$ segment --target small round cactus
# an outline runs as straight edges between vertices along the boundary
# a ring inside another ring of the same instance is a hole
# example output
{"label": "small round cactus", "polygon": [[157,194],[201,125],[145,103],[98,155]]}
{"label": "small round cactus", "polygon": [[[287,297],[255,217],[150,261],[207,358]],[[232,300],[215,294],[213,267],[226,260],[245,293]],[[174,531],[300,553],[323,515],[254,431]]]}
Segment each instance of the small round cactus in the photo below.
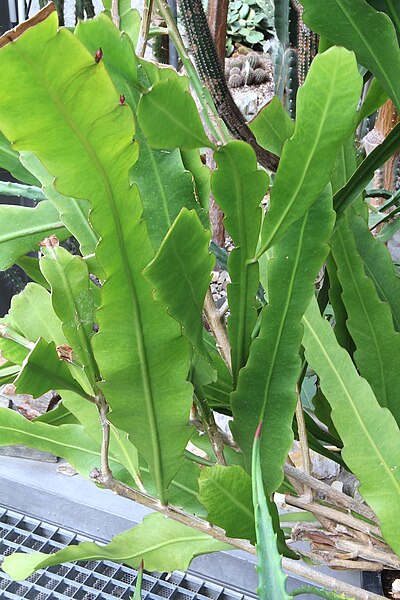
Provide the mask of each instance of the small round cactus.
{"label": "small round cactus", "polygon": [[230,76],[233,75],[241,75],[241,69],[238,67],[234,67],[230,69]]}
{"label": "small round cactus", "polygon": [[240,74],[231,74],[229,78],[229,79],[228,83],[230,87],[234,88],[242,86],[244,84],[244,80],[242,75]]}
{"label": "small round cactus", "polygon": [[230,59],[229,60],[229,64],[230,68],[233,68],[238,67],[240,70],[243,64],[243,57],[235,57]]}
{"label": "small round cactus", "polygon": [[246,70],[245,75],[245,84],[248,85],[252,85],[254,82],[254,71],[252,68],[248,67]]}
{"label": "small round cactus", "polygon": [[230,69],[229,67],[225,67],[224,71],[225,79],[228,80],[230,75]]}
{"label": "small round cactus", "polygon": [[253,77],[254,83],[255,85],[259,85],[263,83],[267,80],[268,76],[266,72],[261,68],[258,68],[254,70]]}
{"label": "small round cactus", "polygon": [[246,56],[246,60],[249,64],[252,69],[255,69],[260,66],[260,58],[257,52],[251,52]]}

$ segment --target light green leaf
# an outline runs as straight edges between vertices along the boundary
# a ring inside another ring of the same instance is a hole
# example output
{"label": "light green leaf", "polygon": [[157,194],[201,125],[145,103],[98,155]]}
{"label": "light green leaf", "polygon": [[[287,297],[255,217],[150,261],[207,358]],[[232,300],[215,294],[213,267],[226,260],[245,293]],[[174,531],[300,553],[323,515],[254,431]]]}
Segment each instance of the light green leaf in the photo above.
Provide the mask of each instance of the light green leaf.
{"label": "light green leaf", "polygon": [[30,208],[19,206],[0,205],[0,270],[5,270],[11,266],[22,256],[31,251],[38,251],[40,242],[45,238],[53,234],[57,235],[61,240],[65,240],[69,235],[65,228],[56,209],[48,202],[42,202],[35,208]]}
{"label": "light green leaf", "polygon": [[58,246],[47,246],[42,248],[43,256],[40,260],[40,267],[43,274],[51,286],[51,296],[53,308],[61,322],[66,340],[73,351],[74,359],[84,370],[92,386],[99,377],[98,370],[91,345],[91,338],[93,334],[94,312],[93,296],[87,266],[81,257],[72,255],[64,249]]}
{"label": "light green leaf", "polygon": [[400,82],[398,76],[400,69],[400,51],[394,26],[389,17],[383,13],[377,11],[364,0],[302,0],[304,9],[303,20],[316,33],[323,35],[336,44],[344,46],[355,52],[359,62],[374,74],[382,86],[394,102],[398,109],[400,109]]}
{"label": "light green leaf", "polygon": [[343,48],[331,48],[314,59],[303,87],[299,89],[297,100],[297,119],[294,135],[285,145],[271,195],[270,208],[264,220],[261,248],[258,253],[258,257],[282,236],[290,224],[301,217],[317,198],[329,181],[333,164],[341,145],[349,137],[355,126],[356,112],[362,81],[358,71],[354,55]]}
{"label": "light green leaf", "polygon": [[294,123],[288,115],[278,97],[274,96],[270,102],[262,108],[253,120],[249,123],[249,127],[256,137],[257,143],[267,150],[279,156],[281,155],[284,143],[292,136],[295,128]]}
{"label": "light green leaf", "polygon": [[[190,174],[186,172],[178,149],[169,151],[155,150],[149,147],[140,128],[136,127],[135,137],[139,145],[139,157],[130,171],[130,181],[138,186],[144,209],[143,214],[154,249],[157,250],[182,207],[196,210],[201,213],[201,207],[196,201]],[[140,98],[140,86],[148,88],[163,75],[174,78],[180,82],[187,82],[187,78],[183,78],[170,68],[158,68],[155,64],[141,61],[139,66],[131,44],[125,36],[120,34],[109,19],[99,15],[96,19],[80,22],[74,33],[93,55],[98,47],[102,47],[104,64],[117,89],[124,91],[125,101],[132,109],[136,118],[137,108]],[[205,213],[203,219],[208,217]]]}
{"label": "light green leaf", "polygon": [[228,287],[228,296],[231,315],[228,322],[228,328],[231,345],[232,367],[234,386],[236,386],[239,371],[246,363],[251,342],[251,338],[257,317],[255,299],[259,285],[259,271],[258,264],[254,259],[259,237],[262,216],[261,201],[268,189],[269,179],[265,171],[258,169],[256,156],[253,149],[247,144],[241,141],[232,141],[217,151],[214,156],[218,169],[213,173],[211,183],[214,196],[221,210],[225,213],[224,224],[236,247],[229,256],[228,266],[231,282]]}
{"label": "light green leaf", "polygon": [[360,481],[359,492],[375,513],[379,521],[383,537],[396,553],[400,555],[400,521],[392,517],[400,511],[400,432],[393,415],[386,409],[379,405],[369,385],[357,372],[347,352],[337,344],[330,324],[321,317],[314,299],[303,318],[304,331],[303,342],[308,362],[319,376],[321,388],[332,407],[332,420],[344,444],[342,455],[349,468]]}
{"label": "light green leaf", "polygon": [[39,182],[37,180],[21,163],[19,153],[12,149],[12,145],[0,131],[0,167],[3,168],[12,174],[14,178],[25,183],[36,186]]}
{"label": "light green leaf", "polygon": [[166,80],[154,84],[149,92],[143,95],[138,107],[138,121],[149,145],[154,148],[163,149],[173,149],[178,147],[187,150],[203,147],[214,147],[205,134],[195,103],[189,92],[185,91],[173,80]]}
{"label": "light green leaf", "polygon": [[290,600],[290,597],[286,590],[286,580],[287,578],[282,569],[282,557],[278,551],[277,542],[277,537],[273,527],[271,512],[273,501],[267,499],[264,491],[260,451],[261,422],[255,434],[252,456],[252,489],[254,512],[256,531],[256,546],[258,561],[257,570],[259,578],[259,585],[257,589],[258,595],[260,600]]}
{"label": "light green leaf", "polygon": [[42,337],[48,342],[54,341],[57,346],[65,344],[67,341],[63,333],[61,322],[56,315],[53,309],[51,301],[51,297],[48,291],[36,283],[28,283],[22,292],[16,295],[12,298],[10,310],[6,318],[7,323],[13,328],[17,329],[22,334],[31,342],[35,342],[38,338]]}
{"label": "light green leaf", "polygon": [[208,535],[166,518],[160,514],[154,513],[144,518],[143,523],[115,537],[111,543],[105,546],[90,542],[74,545],[49,555],[37,552],[30,554],[15,553],[5,559],[2,566],[3,570],[11,577],[16,580],[24,579],[37,570],[64,562],[88,560],[100,560],[105,559],[123,563],[137,569],[142,559],[149,571],[172,571],[176,569],[185,571],[195,556],[216,551],[232,549],[228,545],[215,540]]}
{"label": "light green leaf", "polygon": [[247,365],[241,370],[236,391],[232,394],[231,403],[234,419],[231,427],[234,437],[245,456],[246,468],[250,470],[251,457],[254,432],[259,422],[264,419],[264,429],[261,441],[261,454],[264,467],[265,482],[269,494],[277,490],[283,481],[282,468],[293,439],[292,422],[297,399],[295,389],[301,370],[301,363],[299,355],[302,335],[301,319],[313,294],[315,278],[324,261],[328,251],[327,243],[331,234],[334,220],[329,187],[309,210],[304,218],[291,225],[283,239],[275,246],[268,273],[269,304],[262,311],[261,329],[257,338],[253,340]]}
{"label": "light green leaf", "polygon": [[378,293],[381,300],[389,305],[391,310],[394,324],[396,331],[400,332],[400,280],[395,271],[392,258],[385,244],[377,240],[371,233],[365,220],[353,214],[351,217],[351,226],[358,252],[363,259],[366,275],[372,279],[376,287]]}
{"label": "light green leaf", "polygon": [[[38,421],[30,421],[15,411],[0,407],[0,446],[21,444],[51,453],[70,462],[81,475],[87,477],[94,468],[100,466],[100,445],[92,441],[84,432],[80,425],[66,425],[56,426]],[[111,460],[112,468],[117,466],[115,462]]]}
{"label": "light green leaf", "polygon": [[15,365],[10,362],[6,362],[0,366],[0,386],[13,382],[16,376],[20,370],[20,365]]}
{"label": "light green leaf", "polygon": [[[102,304],[97,314],[99,332],[93,339],[94,354],[104,381],[102,389],[111,408],[110,419],[113,424],[130,434],[132,442],[148,461],[162,502],[166,502],[168,485],[182,463],[184,449],[191,433],[188,419],[192,398],[192,389],[186,380],[190,360],[188,344],[181,335],[179,325],[167,315],[164,307],[152,298],[152,289],[141,273],[154,256],[145,223],[141,219],[142,208],[136,188],[129,185],[128,173],[137,158],[137,145],[132,142],[134,131],[133,115],[127,103],[122,104],[102,61],[96,65],[93,57],[67,29],[58,29],[56,14],[52,13],[16,40],[0,49],[0,67],[4,85],[10,85],[17,72],[18,84],[14,98],[2,95],[0,99],[0,124],[6,135],[18,140],[17,148],[34,152],[47,170],[55,177],[58,191],[67,197],[91,200],[91,223],[102,239],[95,252],[105,280],[102,290]],[[52,61],[47,60],[49,44],[52,48]],[[35,112],[31,108],[31,95],[35,96]],[[47,8],[41,13],[43,17],[52,9]]]}
{"label": "light green leaf", "polygon": [[343,593],[341,594],[312,586],[310,585],[304,585],[292,591],[291,594],[294,597],[305,594],[309,594],[321,597],[327,600],[354,600],[354,597],[350,598],[349,596],[345,596]]}
{"label": "light green leaf", "polygon": [[338,269],[338,276],[342,289],[342,298],[348,315],[347,326],[356,347],[354,354],[354,359],[360,373],[369,383],[380,405],[388,408],[400,425],[400,409],[398,393],[400,388],[400,371],[398,367],[398,359],[400,355],[400,333],[395,331],[390,307],[380,300],[373,281],[366,275],[362,258],[358,254],[356,245],[350,228],[353,218],[348,219],[345,215],[332,240],[332,253]]}
{"label": "light green leaf", "polygon": [[255,541],[255,527],[252,503],[252,496],[251,477],[239,466],[226,466],[217,465],[213,467],[204,467],[201,472],[199,483],[199,499],[208,511],[207,518],[210,522],[221,527],[225,530],[228,537],[247,539],[251,541]]}
{"label": "light green leaf", "polygon": [[137,576],[135,582],[135,587],[134,594],[131,600],[142,600],[142,585],[143,577],[144,561],[142,560],[138,567]]}
{"label": "light green leaf", "polygon": [[203,351],[203,329],[202,312],[205,296],[211,277],[211,271],[215,263],[215,259],[208,249],[211,235],[202,225],[195,211],[190,211],[182,209],[163,242],[156,256],[145,270],[145,275],[155,288],[155,298],[166,304],[169,314],[182,325],[184,334],[199,354]]}
{"label": "light green leaf", "polygon": [[44,194],[60,215],[61,220],[70,233],[79,241],[81,253],[85,256],[93,254],[98,242],[98,236],[92,227],[89,221],[89,202],[82,199],[68,198],[57,191],[56,184],[53,177],[44,167],[38,158],[30,152],[21,152],[21,161],[41,182]]}
{"label": "light green leaf", "polygon": [[[68,424],[78,424],[79,420],[68,410],[62,400],[58,405],[58,406],[34,419],[34,422],[41,422],[46,423],[50,425],[58,426]],[[80,402],[83,401],[79,397]]]}
{"label": "light green leaf", "polygon": [[[120,19],[120,30],[127,34],[136,48],[140,32],[140,28],[141,20],[139,11],[137,9],[133,9],[131,5],[131,0],[118,0],[118,12]],[[105,13],[111,20],[111,0],[104,0],[103,4],[105,8]]]}
{"label": "light green leaf", "polygon": [[58,391],[68,390],[73,391],[87,399],[87,394],[83,391],[78,383],[72,376],[66,362],[59,359],[54,342],[48,343],[42,338],[39,339],[22,364],[22,370],[15,381],[16,393],[21,394],[31,394],[34,398],[38,398],[50,390],[55,389]]}

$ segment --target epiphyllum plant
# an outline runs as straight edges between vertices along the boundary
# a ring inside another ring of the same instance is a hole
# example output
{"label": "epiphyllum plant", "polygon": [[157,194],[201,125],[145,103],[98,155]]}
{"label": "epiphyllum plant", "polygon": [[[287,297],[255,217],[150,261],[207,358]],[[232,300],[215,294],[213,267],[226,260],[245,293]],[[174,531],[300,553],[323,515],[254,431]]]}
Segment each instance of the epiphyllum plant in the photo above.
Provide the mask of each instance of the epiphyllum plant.
{"label": "epiphyllum plant", "polygon": [[[80,473],[126,497],[140,501],[171,518],[155,514],[104,548],[88,542],[49,556],[38,553],[8,556],[2,567],[16,579],[58,561],[105,557],[150,570],[184,569],[196,554],[234,547],[260,553],[260,596],[286,599],[275,535],[286,568],[343,591],[348,589],[291,559],[297,556],[287,547],[272,498],[275,491],[289,490],[288,503],[309,508],[330,531],[318,530],[319,540],[325,539],[329,563],[357,567],[357,555],[364,565],[399,566],[400,538],[400,489],[399,382],[399,286],[389,254],[369,233],[365,208],[360,195],[377,165],[394,151],[398,129],[357,169],[353,138],[357,122],[382,102],[382,87],[397,103],[399,83],[382,61],[382,55],[398,65],[400,55],[393,23],[362,0],[351,0],[361,10],[357,26],[366,43],[350,35],[353,22],[336,15],[330,26],[330,38],[351,46],[378,81],[357,113],[362,84],[354,52],[334,46],[316,58],[298,97],[296,125],[289,119],[278,100],[272,101],[251,125],[260,144],[281,157],[265,217],[260,204],[270,185],[268,174],[258,167],[253,149],[241,140],[220,144],[206,136],[185,77],[136,57],[131,37],[118,31],[106,14],[78,25],[74,33],[59,27],[51,4],[29,22],[0,39],[0,65],[4,91],[0,98],[1,155],[41,201],[35,209],[1,206],[0,265],[4,269],[17,261],[34,279],[16,298],[2,323],[0,347],[8,362],[2,368],[3,381],[14,380],[18,392],[39,396],[51,388],[61,393],[62,405],[32,423],[5,408],[0,410],[0,444],[22,443],[53,452],[71,462]],[[236,246],[227,261],[230,277],[228,330],[207,289],[215,259],[209,252],[210,235],[207,212],[211,180],[198,151],[205,146],[213,149],[217,168],[211,178],[212,191],[225,216],[225,225]],[[308,445],[338,462],[358,477],[364,504],[315,481],[309,474],[285,465],[295,430],[307,457]],[[320,380],[315,401],[320,424],[303,413],[299,397],[307,362]],[[234,441],[220,435],[213,413],[231,414]],[[318,0],[305,13],[324,34],[324,1]],[[79,241],[81,256],[72,256],[57,243],[71,234]],[[385,35],[378,40],[369,37],[369,20],[377,18]],[[327,290],[335,319],[335,329],[320,315],[327,303]],[[328,274],[316,301],[314,281],[323,265]],[[42,241],[40,259],[24,256]],[[366,598],[363,592],[350,588],[353,598]],[[262,420],[254,450],[253,435]],[[197,427],[188,421],[192,409]]]}

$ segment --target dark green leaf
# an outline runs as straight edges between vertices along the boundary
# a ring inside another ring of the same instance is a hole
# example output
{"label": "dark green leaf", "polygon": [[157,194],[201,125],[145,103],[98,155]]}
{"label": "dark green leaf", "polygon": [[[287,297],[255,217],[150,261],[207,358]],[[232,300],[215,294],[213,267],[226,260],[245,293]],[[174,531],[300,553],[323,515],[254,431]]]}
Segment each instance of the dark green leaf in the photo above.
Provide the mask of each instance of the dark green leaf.
{"label": "dark green leaf", "polygon": [[275,247],[268,271],[269,283],[269,304],[262,311],[261,329],[257,338],[253,340],[247,365],[240,373],[236,392],[232,396],[231,402],[234,420],[231,426],[235,439],[245,455],[246,465],[249,471],[254,432],[259,422],[264,419],[264,431],[261,441],[261,450],[268,493],[272,493],[281,485],[283,478],[282,468],[293,439],[292,423],[296,402],[295,387],[301,371],[301,363],[299,355],[302,334],[301,319],[313,294],[315,278],[328,252],[327,242],[331,234],[334,219],[329,188],[311,208],[304,218],[291,225],[285,236]]}
{"label": "dark green leaf", "polygon": [[357,372],[347,352],[338,345],[329,323],[321,317],[314,298],[303,319],[304,329],[303,343],[309,363],[319,376],[322,391],[331,405],[333,422],[344,444],[342,455],[348,467],[360,481],[359,492],[375,513],[380,523],[383,537],[396,553],[400,553],[400,521],[392,519],[400,509],[400,432],[393,415],[386,409],[379,405],[369,385]]}
{"label": "dark green leaf", "polygon": [[305,10],[303,16],[305,23],[315,32],[323,35],[336,44],[344,46],[355,52],[358,60],[361,64],[374,74],[382,86],[394,102],[398,109],[400,109],[400,82],[398,75],[400,68],[400,50],[393,24],[388,16],[375,10],[364,0],[301,0]]}
{"label": "dark green leaf", "polygon": [[208,511],[207,518],[210,522],[221,527],[225,530],[228,537],[248,539],[255,542],[255,528],[252,497],[251,477],[239,466],[226,467],[217,465],[213,467],[206,467],[202,469],[199,482],[199,499]]}

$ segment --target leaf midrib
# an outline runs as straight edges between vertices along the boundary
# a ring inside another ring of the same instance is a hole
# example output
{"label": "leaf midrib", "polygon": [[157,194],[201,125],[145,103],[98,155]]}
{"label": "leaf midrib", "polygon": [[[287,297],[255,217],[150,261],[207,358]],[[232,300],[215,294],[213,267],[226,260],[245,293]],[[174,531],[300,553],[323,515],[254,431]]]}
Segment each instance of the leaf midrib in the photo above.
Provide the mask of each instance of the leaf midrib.
{"label": "leaf midrib", "polygon": [[[133,318],[137,335],[137,343],[143,382],[144,394],[146,405],[153,451],[155,479],[161,502],[166,503],[164,480],[162,470],[161,451],[157,423],[155,417],[155,410],[148,362],[141,322],[140,308],[135,286],[124,242],[121,223],[118,213],[112,187],[105,170],[88,139],[84,136],[76,125],[65,104],[62,97],[54,93],[52,88],[43,76],[43,72],[39,69],[26,53],[22,51],[18,44],[15,45],[16,50],[42,83],[53,103],[70,129],[89,157],[95,170],[99,173],[112,214],[116,231],[116,237],[128,284],[130,290],[133,307]],[[101,240],[99,245],[103,244]]]}
{"label": "leaf midrib", "polygon": [[[389,407],[388,396],[387,382],[385,379],[385,372],[380,351],[380,346],[377,339],[375,329],[372,324],[369,312],[366,308],[363,294],[359,291],[358,283],[354,275],[354,271],[348,256],[347,249],[343,239],[341,228],[339,226],[337,234],[342,246],[342,251],[349,275],[353,283],[354,288],[358,297],[359,304],[363,312],[372,336],[373,343],[375,347],[375,354],[377,357],[379,368],[381,384],[380,385],[380,389],[382,389],[383,395],[384,406]],[[342,284],[343,296],[346,296],[346,292]],[[350,324],[352,320],[346,307]]]}
{"label": "leaf midrib", "polygon": [[[258,420],[259,423],[264,420],[264,418],[272,376],[274,370],[273,367],[275,364],[280,345],[281,344],[282,332],[287,322],[287,316],[291,302],[294,287],[294,283],[299,266],[303,241],[308,218],[308,212],[303,221],[299,238],[299,242],[297,246],[297,252],[294,264],[293,266],[287,298],[284,309],[281,313],[281,320],[279,324],[278,333],[272,355],[268,377],[265,385],[263,402]],[[266,313],[265,318],[269,315]]]}
{"label": "leaf midrib", "polygon": [[[11,241],[15,241],[22,238],[30,237],[38,233],[43,234],[44,232],[56,229],[60,229],[65,227],[63,223],[59,221],[47,223],[40,225],[32,225],[28,227],[22,229],[14,230],[7,234],[0,235],[0,244],[6,243]],[[34,209],[27,209],[30,210],[36,210]]]}
{"label": "leaf midrib", "polygon": [[377,65],[380,69],[384,75],[387,85],[391,91],[397,107],[400,107],[400,100],[394,90],[391,82],[392,78],[389,74],[388,76],[386,69],[378,59],[366,36],[362,32],[359,28],[357,24],[347,10],[343,5],[342,0],[336,0],[338,6],[344,15],[352,25],[360,40],[361,44],[365,44],[368,50],[373,57]]}
{"label": "leaf midrib", "polygon": [[[257,254],[257,259],[270,247],[282,224],[286,219],[287,215],[291,209],[295,202],[306,178],[309,177],[308,171],[311,163],[313,160],[321,137],[321,133],[324,128],[332,101],[332,93],[335,87],[338,68],[338,64],[341,58],[337,55],[336,60],[335,69],[330,79],[329,92],[326,97],[330,99],[324,103],[324,107],[315,138],[302,172],[302,174],[295,189],[291,195],[291,201],[287,203],[281,212],[281,215],[274,229],[266,240]],[[273,200],[273,188],[271,192],[271,203]],[[291,141],[295,139],[296,130],[291,139]],[[268,219],[268,211],[265,218]]]}
{"label": "leaf midrib", "polygon": [[[321,355],[324,356],[328,364],[344,393],[350,407],[355,415],[356,419],[360,426],[360,428],[369,442],[378,459],[379,465],[384,467],[385,470],[397,490],[398,495],[400,496],[400,484],[396,479],[387,464],[385,459],[376,445],[367,428],[359,412],[356,408],[356,405],[353,401],[351,395],[348,391],[344,381],[342,379],[334,364],[331,360],[312,325],[305,314],[302,320],[308,328],[320,350]],[[332,407],[335,411],[338,407]],[[388,409],[381,408],[382,412],[383,411]]]}

